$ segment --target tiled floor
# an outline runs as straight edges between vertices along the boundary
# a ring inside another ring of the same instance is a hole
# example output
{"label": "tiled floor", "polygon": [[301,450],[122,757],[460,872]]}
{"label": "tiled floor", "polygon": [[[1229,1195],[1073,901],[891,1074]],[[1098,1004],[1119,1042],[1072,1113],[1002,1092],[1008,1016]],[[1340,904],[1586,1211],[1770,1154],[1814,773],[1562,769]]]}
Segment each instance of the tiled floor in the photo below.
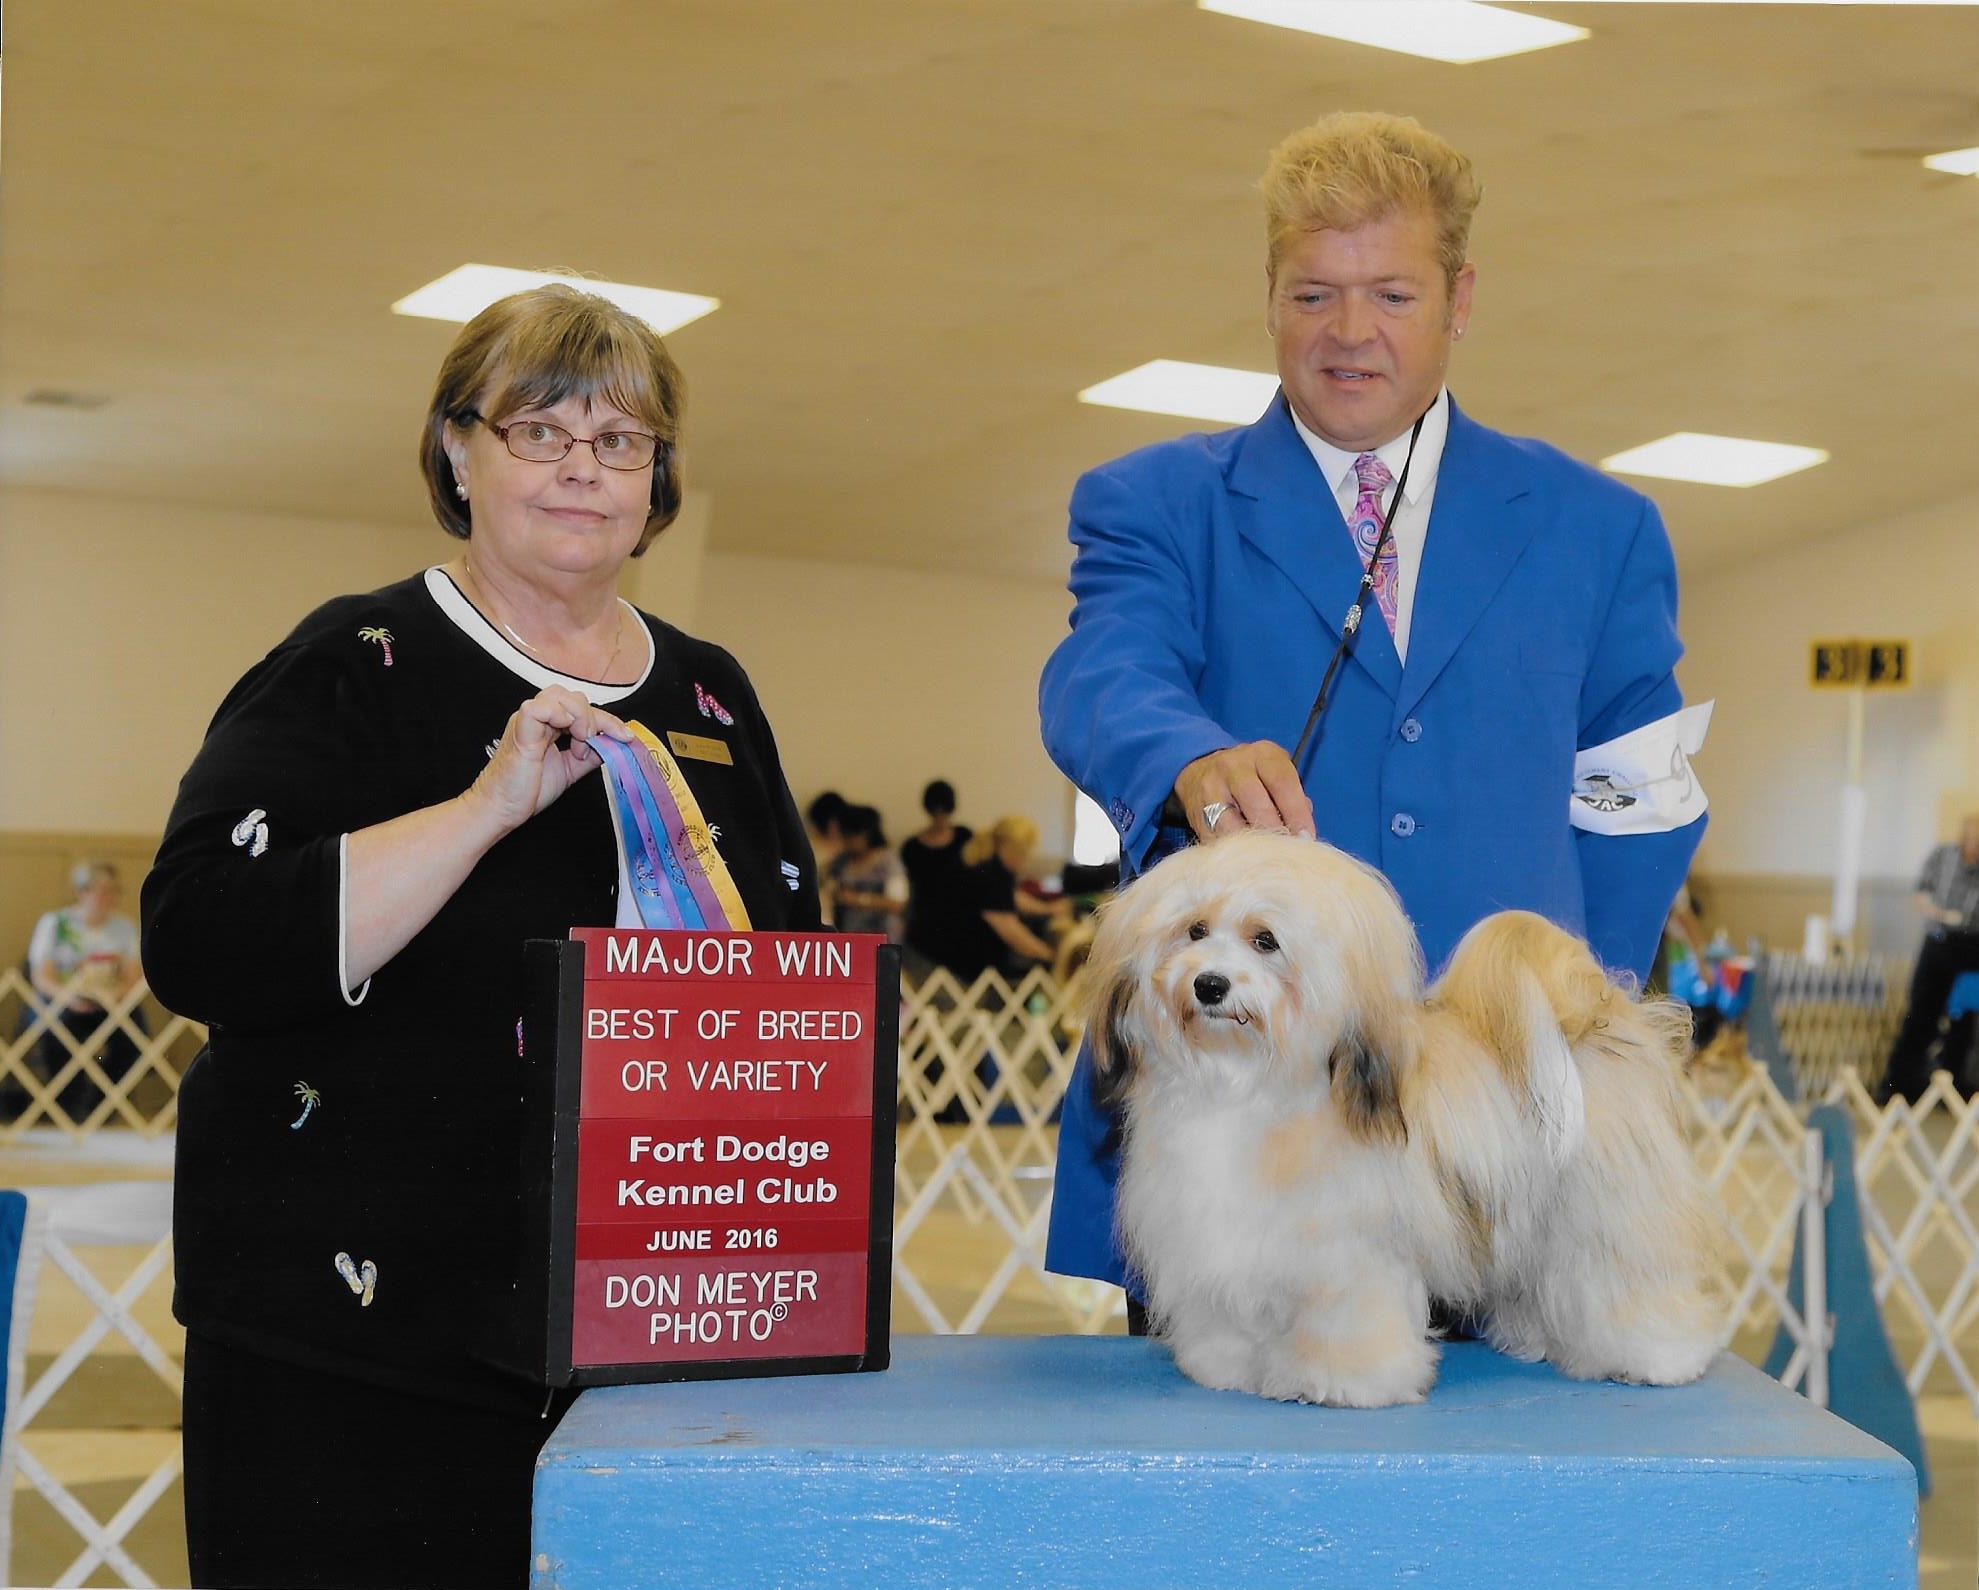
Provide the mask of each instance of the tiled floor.
{"label": "tiled floor", "polygon": [[[115,1510],[175,1442],[172,1396],[121,1340],[112,1336],[38,1418],[26,1437],[31,1451],[100,1518]],[[1917,1405],[1933,1471],[1934,1493],[1922,1506],[1919,1568],[1923,1590],[1967,1590],[1979,1569],[1979,1424],[1957,1388],[1939,1389],[1935,1381]],[[907,1245],[910,1261],[938,1307],[952,1320],[966,1311],[1004,1251],[996,1226],[938,1212]],[[17,1476],[13,1499],[12,1584],[51,1584],[80,1549],[78,1539],[52,1508]],[[57,1185],[89,1180],[160,1178],[169,1174],[169,1158],[130,1146],[113,1162],[82,1163],[57,1150],[0,1151],[0,1186]],[[29,1340],[29,1383],[91,1317],[87,1303],[64,1278],[45,1279]],[[176,1484],[132,1534],[128,1547],[139,1564],[162,1586],[187,1582]],[[991,1321],[992,1329],[1010,1332],[1063,1330],[1063,1316],[1036,1277],[1024,1271],[1014,1279]],[[162,1276],[136,1306],[137,1318],[170,1350],[176,1351],[181,1337],[169,1314],[169,1279]],[[94,1272],[111,1283],[128,1272],[143,1250],[87,1249]],[[895,1289],[895,1329],[904,1333],[924,1328],[907,1296]],[[86,1584],[120,1583],[99,1568]],[[1764,1342],[1740,1343],[1750,1357],[1763,1351]]]}

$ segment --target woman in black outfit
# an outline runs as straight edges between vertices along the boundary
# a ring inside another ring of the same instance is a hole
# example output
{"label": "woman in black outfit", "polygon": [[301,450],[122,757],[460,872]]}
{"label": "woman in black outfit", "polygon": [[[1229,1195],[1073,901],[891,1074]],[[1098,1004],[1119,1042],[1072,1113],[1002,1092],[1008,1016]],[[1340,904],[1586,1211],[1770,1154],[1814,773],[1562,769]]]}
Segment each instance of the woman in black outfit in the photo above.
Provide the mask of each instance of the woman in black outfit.
{"label": "woman in black outfit", "polygon": [[918,982],[937,967],[952,965],[969,933],[974,911],[968,869],[961,856],[974,832],[952,821],[957,799],[951,783],[937,779],[925,787],[921,802],[929,820],[927,827],[901,844],[898,855],[910,885],[904,938],[907,964]]}
{"label": "woman in black outfit", "polygon": [[523,1585],[528,1578],[532,1461],[569,1400],[493,1366],[518,1331],[521,1081],[540,1053],[519,1019],[523,942],[621,921],[617,846],[591,735],[627,736],[633,719],[670,741],[754,928],[816,928],[818,894],[810,850],[754,690],[734,659],[616,598],[617,575],[679,512],[680,376],[655,333],[604,299],[549,286],[496,303],[465,327],[442,368],[422,441],[421,463],[440,524],[464,543],[458,558],[382,590],[328,601],[242,679],[223,703],[182,786],[143,899],[144,963],[163,1002],[212,1026],[181,1091],[175,1216],[177,1317],[187,1326],[184,1432],[188,1550],[195,1585]]}

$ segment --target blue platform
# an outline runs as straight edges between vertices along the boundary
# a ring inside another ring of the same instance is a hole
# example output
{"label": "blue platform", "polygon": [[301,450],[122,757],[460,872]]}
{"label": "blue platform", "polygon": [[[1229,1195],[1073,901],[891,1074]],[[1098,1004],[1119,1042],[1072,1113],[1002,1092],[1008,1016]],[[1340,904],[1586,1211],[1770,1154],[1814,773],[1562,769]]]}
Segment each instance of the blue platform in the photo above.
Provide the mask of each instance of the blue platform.
{"label": "blue platform", "polygon": [[1576,1383],[1469,1342],[1448,1347],[1440,1382],[1426,1405],[1369,1412],[1277,1404],[1190,1384],[1158,1344],[1120,1337],[898,1337],[888,1372],[587,1390],[548,1442],[536,1468],[535,1590],[750,1587],[1047,1586],[1054,1590],[1172,1586],[1487,1587],[1915,1586],[1916,1486],[1905,1459],[1737,1360],[1724,1356],[1700,1384],[1670,1390]]}

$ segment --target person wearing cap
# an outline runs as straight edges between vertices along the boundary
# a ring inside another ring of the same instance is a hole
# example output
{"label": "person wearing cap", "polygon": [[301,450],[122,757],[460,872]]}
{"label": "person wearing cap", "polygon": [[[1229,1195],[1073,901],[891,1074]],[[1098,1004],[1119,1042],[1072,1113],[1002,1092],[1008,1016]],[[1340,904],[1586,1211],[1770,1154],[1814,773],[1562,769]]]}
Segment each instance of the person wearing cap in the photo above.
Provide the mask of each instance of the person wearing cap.
{"label": "person wearing cap", "polygon": [[[1452,353],[1471,327],[1477,274],[1467,244],[1481,190],[1469,159],[1409,118],[1343,112],[1293,134],[1271,156],[1264,179],[1266,316],[1280,388],[1255,424],[1154,445],[1086,473],[1071,496],[1071,628],[1046,663],[1039,693],[1043,739],[1056,764],[1113,819],[1128,879],[1180,844],[1267,826],[1319,837],[1380,868],[1401,895],[1433,970],[1484,914],[1523,906],[1586,936],[1607,967],[1642,978],[1704,827],[1704,796],[1689,768],[1706,709],[1680,710],[1675,561],[1657,510],[1646,497],[1544,443],[1491,431],[1459,407],[1445,382]],[[1131,1327],[1145,1324],[1111,1227],[1119,1125],[1094,1101],[1083,1051],[1063,1111],[1047,1259],[1050,1269],[1128,1285]],[[1317,688],[1344,640],[1351,640],[1308,737]]]}

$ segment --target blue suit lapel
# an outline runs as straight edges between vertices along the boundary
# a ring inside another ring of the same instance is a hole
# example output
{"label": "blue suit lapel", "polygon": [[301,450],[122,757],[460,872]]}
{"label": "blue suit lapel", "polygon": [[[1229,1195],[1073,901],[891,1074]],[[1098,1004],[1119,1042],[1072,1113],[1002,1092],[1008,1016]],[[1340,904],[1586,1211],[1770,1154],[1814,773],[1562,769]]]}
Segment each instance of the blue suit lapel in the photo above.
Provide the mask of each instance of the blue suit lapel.
{"label": "blue suit lapel", "polygon": [[1504,438],[1462,415],[1453,399],[1411,619],[1409,654],[1397,696],[1398,716],[1410,712],[1449,663],[1510,573],[1536,530],[1536,516],[1514,512],[1513,504],[1530,492],[1522,457]]}
{"label": "blue suit lapel", "polygon": [[[1267,556],[1306,599],[1319,620],[1328,646],[1338,642],[1341,622],[1358,589],[1363,570],[1347,525],[1320,469],[1295,428],[1282,390],[1264,416],[1249,429],[1227,475],[1230,492],[1251,502],[1238,507],[1235,517],[1241,534]],[[1393,698],[1403,685],[1402,667],[1392,639],[1371,600],[1350,652],[1351,661]],[[1320,679],[1315,675],[1308,688],[1316,692]],[[1274,637],[1259,636],[1260,645],[1269,645]]]}

